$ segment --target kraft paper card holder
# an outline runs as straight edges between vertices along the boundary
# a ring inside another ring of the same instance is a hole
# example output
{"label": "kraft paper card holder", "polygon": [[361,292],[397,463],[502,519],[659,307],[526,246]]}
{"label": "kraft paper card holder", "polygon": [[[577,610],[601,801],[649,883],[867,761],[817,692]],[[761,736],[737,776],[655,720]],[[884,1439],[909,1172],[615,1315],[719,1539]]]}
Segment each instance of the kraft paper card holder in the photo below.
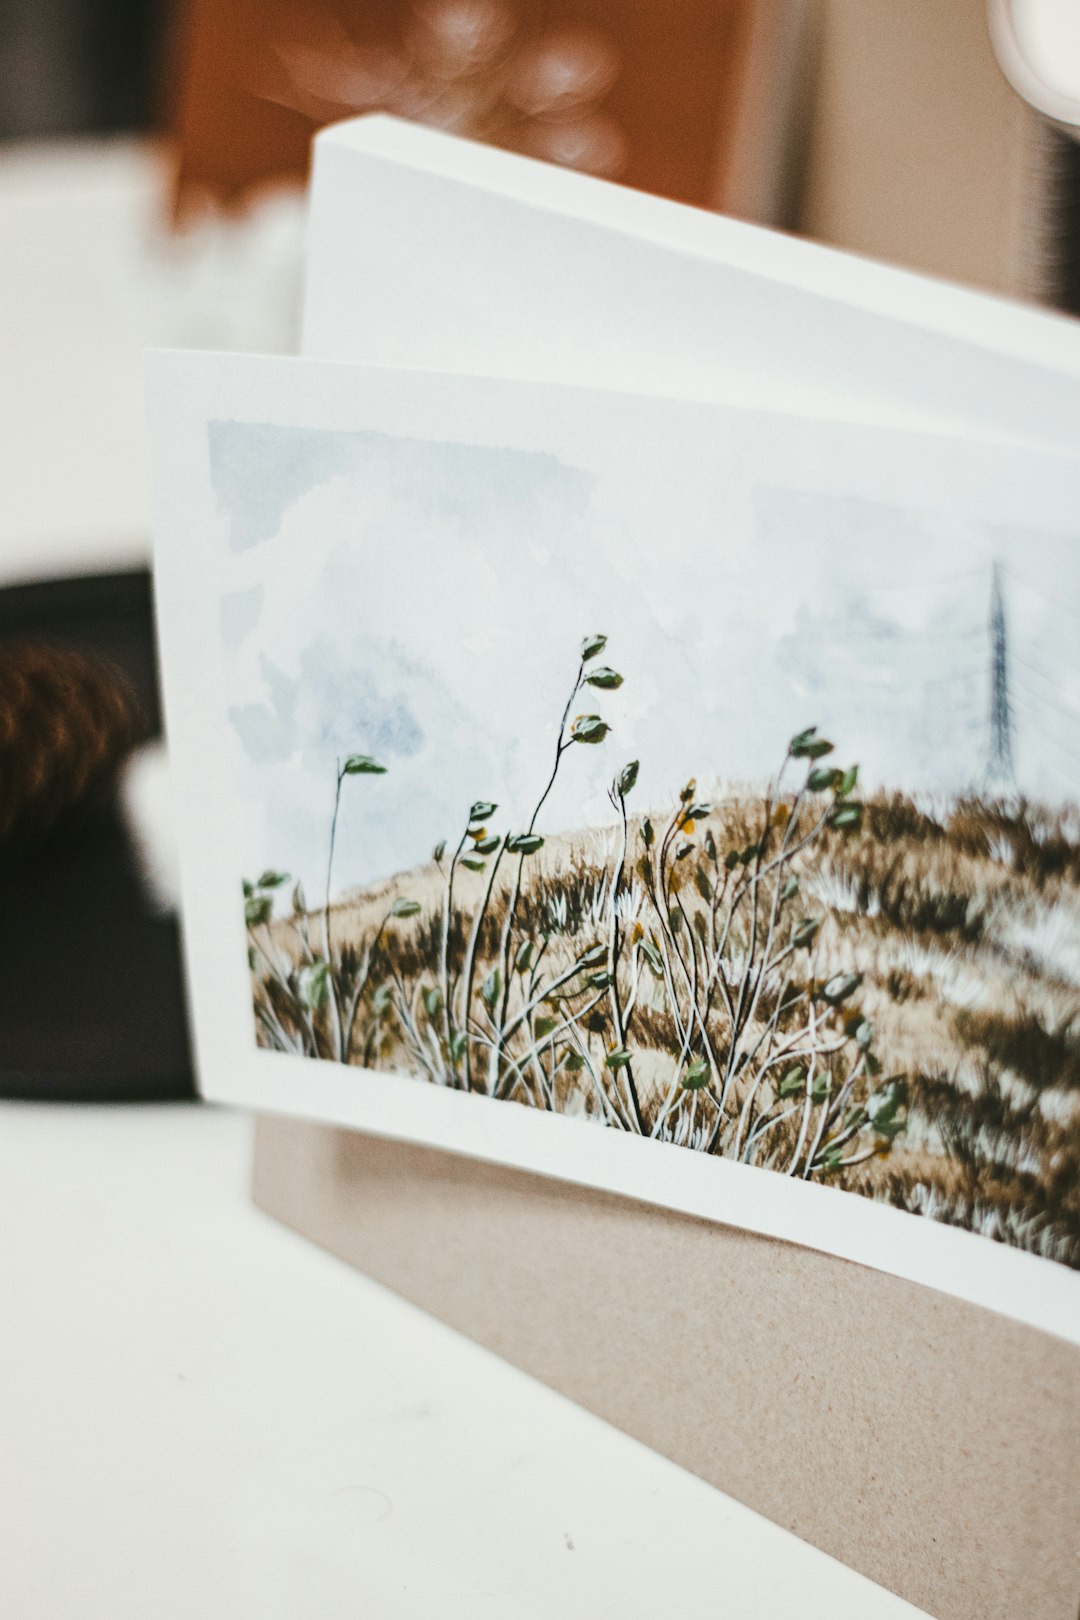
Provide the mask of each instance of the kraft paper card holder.
{"label": "kraft paper card holder", "polygon": [[[1077,460],[1000,444],[540,385],[295,362],[164,355],[151,365],[162,649],[182,835],[189,967],[202,1081],[209,1095],[327,1123],[262,1125],[256,1190],[262,1205],[933,1613],[1071,1615],[1076,1595],[1076,1359],[1080,1325],[1072,1206],[1051,1161],[1075,1148],[1068,1115],[1013,1108],[992,1055],[1008,1032],[1017,1096],[1069,991],[1073,879],[1057,857],[1076,841],[1068,617],[1076,608]],[[734,1404],[703,1413],[698,1380],[670,1363],[672,1319],[717,1346]],[[907,841],[935,846],[959,890],[893,884],[876,863]],[[642,1353],[605,1396],[577,1364],[583,1322],[595,1343],[632,1342]],[[1050,687],[1022,719],[1006,703],[1016,655]],[[1014,1186],[980,1150],[989,1104],[1018,1174]],[[722,738],[729,766],[686,779],[705,737]],[[552,1237],[528,1300],[515,1282],[548,1224]],[[769,918],[756,945],[738,915],[762,884]],[[478,1258],[466,1282],[445,1233],[449,1214]],[[1005,976],[1017,1001],[1007,1031],[990,1016]],[[810,693],[844,754],[805,716]],[[494,1215],[519,1242],[479,1241]],[[962,1083],[989,1061],[997,1090]],[[993,1372],[971,1383],[976,1348]],[[654,542],[677,527],[678,554]]]}
{"label": "kraft paper card holder", "polygon": [[1080,1498],[1080,1356],[1075,1345],[947,1295],[795,1244],[476,1160],[315,1122],[264,1114],[257,1116],[253,1191],[257,1206],[418,1306],[704,1479],[941,1620],[1075,1620],[1080,1592],[1077,1503]]}

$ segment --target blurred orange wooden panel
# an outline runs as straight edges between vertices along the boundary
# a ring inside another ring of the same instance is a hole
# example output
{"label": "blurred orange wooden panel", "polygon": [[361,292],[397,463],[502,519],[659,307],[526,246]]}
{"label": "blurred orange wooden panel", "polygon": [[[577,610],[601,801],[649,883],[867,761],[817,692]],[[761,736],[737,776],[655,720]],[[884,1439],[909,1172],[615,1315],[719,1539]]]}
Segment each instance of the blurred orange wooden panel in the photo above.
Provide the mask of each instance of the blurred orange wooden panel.
{"label": "blurred orange wooden panel", "polygon": [[770,171],[780,159],[779,127],[789,121],[792,36],[790,22],[803,0],[186,0],[180,11],[172,101],[177,153],[176,209],[181,216],[208,197],[229,208],[263,185],[304,180],[313,133],[327,122],[380,109],[687,202],[765,217],[772,209],[749,193],[776,185],[760,172],[766,147]]}

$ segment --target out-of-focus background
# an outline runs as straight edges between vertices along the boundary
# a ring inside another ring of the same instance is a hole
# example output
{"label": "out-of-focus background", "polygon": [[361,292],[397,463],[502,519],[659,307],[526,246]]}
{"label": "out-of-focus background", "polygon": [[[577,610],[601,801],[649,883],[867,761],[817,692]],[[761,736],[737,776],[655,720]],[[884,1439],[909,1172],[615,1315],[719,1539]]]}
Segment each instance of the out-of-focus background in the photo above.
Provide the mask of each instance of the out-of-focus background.
{"label": "out-of-focus background", "polygon": [[1071,312],[1079,307],[1080,152],[1069,130],[1068,40],[1080,50],[1073,0],[919,0],[0,0],[0,735],[0,904],[19,924],[6,932],[0,1094],[68,1096],[184,1095],[191,1087],[168,859],[167,809],[150,610],[148,489],[141,412],[141,351],[150,344],[288,352],[296,342],[307,168],[312,135],[327,122],[377,109],[907,266]]}

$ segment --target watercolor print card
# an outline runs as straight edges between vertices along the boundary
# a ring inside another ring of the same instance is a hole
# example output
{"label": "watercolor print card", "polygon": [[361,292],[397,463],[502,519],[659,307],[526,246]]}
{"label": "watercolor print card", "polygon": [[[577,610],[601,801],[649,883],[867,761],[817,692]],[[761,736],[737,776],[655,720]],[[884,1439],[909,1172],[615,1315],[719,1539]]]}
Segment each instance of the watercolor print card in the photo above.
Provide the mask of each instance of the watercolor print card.
{"label": "watercolor print card", "polygon": [[441,1145],[804,1242],[927,1282],[1080,1339],[1080,462],[973,442],[553,387],[281,361],[159,354],[150,360],[161,642],[182,841],[190,977],[201,1080],[208,1095]]}

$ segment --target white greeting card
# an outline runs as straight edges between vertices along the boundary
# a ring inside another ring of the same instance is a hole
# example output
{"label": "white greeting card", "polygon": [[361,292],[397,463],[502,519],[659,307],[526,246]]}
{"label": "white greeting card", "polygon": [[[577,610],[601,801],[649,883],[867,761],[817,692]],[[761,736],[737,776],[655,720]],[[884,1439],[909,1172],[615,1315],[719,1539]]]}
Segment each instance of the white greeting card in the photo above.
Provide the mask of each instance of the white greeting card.
{"label": "white greeting card", "polygon": [[587,385],[857,420],[966,432],[1075,454],[1080,426],[1080,329],[1066,318],[633,190],[383,115],[368,115],[329,127],[315,140],[302,347],[310,358]]}
{"label": "white greeting card", "polygon": [[150,361],[161,637],[182,846],[188,959],[199,1066],[206,1095],[433,1143],[809,1244],[950,1291],[1080,1342],[1080,1085],[1080,728],[1078,466],[1071,458],[944,437],[549,386],[298,362],[161,354]]}

